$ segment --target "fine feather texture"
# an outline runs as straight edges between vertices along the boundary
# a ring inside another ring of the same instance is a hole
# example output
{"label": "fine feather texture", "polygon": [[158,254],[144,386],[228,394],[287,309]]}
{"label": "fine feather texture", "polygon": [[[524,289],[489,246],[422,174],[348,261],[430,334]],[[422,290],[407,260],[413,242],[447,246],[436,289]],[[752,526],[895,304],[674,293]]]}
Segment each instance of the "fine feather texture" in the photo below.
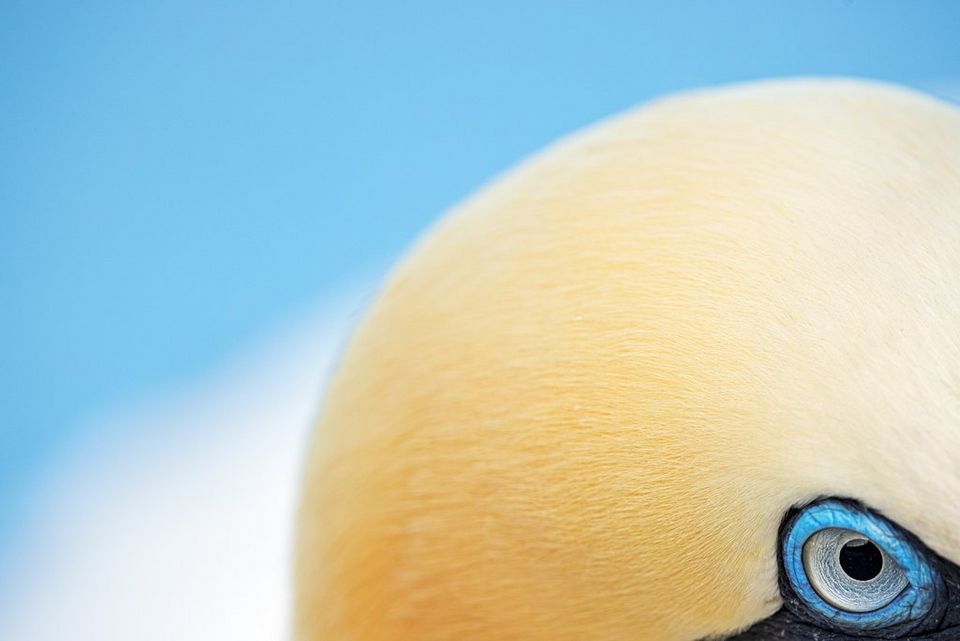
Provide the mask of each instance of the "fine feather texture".
{"label": "fine feather texture", "polygon": [[666,99],[608,121],[553,146],[464,203],[429,234],[396,270],[357,331],[328,390],[307,462],[297,544],[295,634],[299,641],[687,641],[741,630],[779,609],[776,551],[778,525],[790,506],[821,496],[851,496],[885,513],[953,562],[960,560],[960,274],[960,112],[947,105],[899,88],[846,80],[798,80],[747,85]]}

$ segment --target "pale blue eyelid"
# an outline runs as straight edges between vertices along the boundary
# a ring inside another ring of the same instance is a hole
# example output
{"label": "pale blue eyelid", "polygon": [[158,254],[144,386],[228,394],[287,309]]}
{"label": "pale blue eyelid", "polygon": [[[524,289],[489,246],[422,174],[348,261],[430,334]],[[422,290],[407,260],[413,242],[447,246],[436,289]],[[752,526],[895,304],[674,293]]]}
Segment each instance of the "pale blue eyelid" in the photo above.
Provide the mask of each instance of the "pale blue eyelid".
{"label": "pale blue eyelid", "polygon": [[[932,606],[940,579],[935,570],[915,547],[902,538],[894,526],[884,519],[866,512],[853,505],[834,500],[826,500],[809,506],[794,519],[783,539],[783,559],[785,572],[796,594],[814,610],[845,627],[856,629],[875,629],[913,620],[925,615]],[[804,569],[802,550],[804,544],[811,535],[825,528],[843,528],[859,532],[885,550],[899,565],[910,583],[891,603],[875,611],[863,613],[853,613],[840,610],[824,601],[811,586]]]}

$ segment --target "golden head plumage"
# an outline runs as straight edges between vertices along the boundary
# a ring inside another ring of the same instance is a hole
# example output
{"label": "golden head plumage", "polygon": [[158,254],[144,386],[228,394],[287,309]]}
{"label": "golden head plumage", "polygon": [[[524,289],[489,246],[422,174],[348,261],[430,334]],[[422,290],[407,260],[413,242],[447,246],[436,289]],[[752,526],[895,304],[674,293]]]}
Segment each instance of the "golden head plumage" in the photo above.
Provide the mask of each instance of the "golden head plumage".
{"label": "golden head plumage", "polygon": [[821,496],[854,497],[902,525],[951,562],[960,556],[960,111],[914,92],[858,81],[801,80],[755,84],[670,98],[617,117],[548,148],[458,207],[397,268],[355,334],[327,393],[307,465],[297,545],[295,635],[300,641],[688,641],[740,631],[779,610],[777,531],[787,510]]}

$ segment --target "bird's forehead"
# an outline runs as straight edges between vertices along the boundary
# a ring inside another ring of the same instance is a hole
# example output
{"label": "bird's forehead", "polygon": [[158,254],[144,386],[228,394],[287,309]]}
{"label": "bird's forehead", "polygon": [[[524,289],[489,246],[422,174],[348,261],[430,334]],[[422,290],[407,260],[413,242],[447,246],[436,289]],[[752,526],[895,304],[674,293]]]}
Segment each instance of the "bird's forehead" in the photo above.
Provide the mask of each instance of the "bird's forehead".
{"label": "bird's forehead", "polygon": [[[824,495],[851,495],[892,516],[950,559],[960,560],[960,378],[960,150],[946,164],[913,156],[905,165],[895,159],[905,150],[894,144],[881,159],[872,159],[873,170],[819,183],[826,190],[817,196],[778,193],[776,203],[786,215],[739,237],[755,243],[768,256],[738,272],[743,279],[740,304],[757,315],[731,343],[733,350],[744,350],[756,375],[751,380],[783,439],[784,466],[796,476],[785,483],[811,482]],[[938,132],[909,131],[920,148],[936,148]]]}
{"label": "bird's forehead", "polygon": [[[738,424],[727,433],[717,430],[717,451],[730,436],[741,441],[734,449],[745,458],[756,447],[758,458],[780,469],[767,471],[771,493],[783,489],[796,500],[819,495],[851,495],[894,517],[946,557],[960,562],[960,118],[956,111],[920,103],[912,96],[869,94],[832,105],[817,117],[797,117],[816,112],[801,96],[787,109],[782,96],[771,103],[721,99],[706,107],[713,121],[704,122],[703,103],[666,109],[655,129],[671,133],[649,143],[670,149],[656,166],[638,169],[660,185],[661,211],[674,215],[645,221],[655,240],[636,249],[656,257],[652,273],[662,281],[641,294],[671,304],[658,330],[677,352],[705,347],[716,352],[714,362],[682,358],[677,367],[721,385],[720,396],[705,402],[720,402]],[[611,169],[630,175],[614,151]],[[610,240],[612,251],[631,251],[629,245]],[[690,435],[678,432],[680,447],[691,445]],[[608,232],[621,233],[617,217]]]}

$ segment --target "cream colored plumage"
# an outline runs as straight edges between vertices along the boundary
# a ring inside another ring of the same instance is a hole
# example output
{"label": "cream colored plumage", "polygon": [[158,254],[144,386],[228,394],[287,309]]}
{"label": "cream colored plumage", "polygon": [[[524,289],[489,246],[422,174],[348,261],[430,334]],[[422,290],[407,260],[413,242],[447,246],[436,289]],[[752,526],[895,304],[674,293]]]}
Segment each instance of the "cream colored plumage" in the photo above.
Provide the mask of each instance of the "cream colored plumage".
{"label": "cream colored plumage", "polygon": [[777,610],[777,527],[789,506],[822,495],[851,496],[887,513],[948,559],[960,562],[960,126],[960,113],[949,105],[894,87],[854,81],[801,80],[754,84],[675,97],[624,114],[552,146],[456,208],[397,268],[352,339],[326,397],[307,464],[297,547],[295,637],[301,641],[688,641],[741,629]]}

